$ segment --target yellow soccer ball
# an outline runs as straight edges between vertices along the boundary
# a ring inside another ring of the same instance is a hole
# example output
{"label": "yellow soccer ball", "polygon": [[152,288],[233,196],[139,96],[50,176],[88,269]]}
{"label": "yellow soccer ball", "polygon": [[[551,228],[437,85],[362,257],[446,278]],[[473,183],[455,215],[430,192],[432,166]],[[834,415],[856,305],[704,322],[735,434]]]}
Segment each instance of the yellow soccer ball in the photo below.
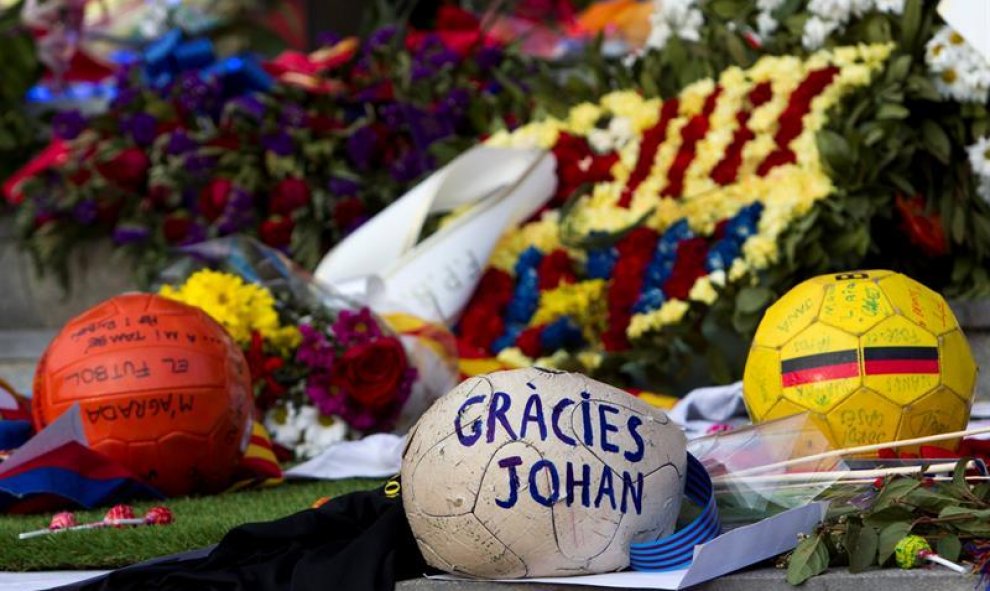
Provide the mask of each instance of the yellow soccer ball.
{"label": "yellow soccer ball", "polygon": [[[754,423],[806,412],[836,447],[850,447],[911,438],[965,429],[978,371],[967,341],[944,298],[903,274],[882,270],[867,270],[815,277],[794,287],[768,309],[758,328],[746,364],[743,387],[746,405]],[[939,446],[950,447],[958,442],[941,442]]]}

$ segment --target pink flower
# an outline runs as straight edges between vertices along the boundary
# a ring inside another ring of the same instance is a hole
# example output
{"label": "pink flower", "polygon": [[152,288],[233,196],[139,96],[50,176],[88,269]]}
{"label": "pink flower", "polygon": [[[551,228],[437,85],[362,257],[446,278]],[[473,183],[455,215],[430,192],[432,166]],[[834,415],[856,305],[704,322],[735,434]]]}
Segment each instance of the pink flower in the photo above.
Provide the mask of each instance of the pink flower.
{"label": "pink flower", "polygon": [[376,320],[372,315],[369,309],[365,307],[357,312],[346,310],[341,311],[336,321],[331,328],[334,335],[341,345],[348,346],[360,344],[381,336],[382,332]]}

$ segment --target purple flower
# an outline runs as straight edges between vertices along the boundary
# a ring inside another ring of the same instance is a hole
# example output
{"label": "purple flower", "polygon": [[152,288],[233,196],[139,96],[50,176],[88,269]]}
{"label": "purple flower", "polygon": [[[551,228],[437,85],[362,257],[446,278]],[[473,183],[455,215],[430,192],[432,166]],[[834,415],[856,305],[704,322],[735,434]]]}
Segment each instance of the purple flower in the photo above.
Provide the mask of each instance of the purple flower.
{"label": "purple flower", "polygon": [[352,195],[360,191],[360,184],[355,181],[339,177],[332,177],[328,183],[328,189],[334,195],[343,197]]}
{"label": "purple flower", "polygon": [[131,105],[137,97],[139,93],[136,89],[127,87],[122,87],[117,90],[116,95],[111,102],[110,106],[112,110],[119,110],[124,109]]}
{"label": "purple flower", "polygon": [[147,240],[150,234],[149,230],[145,227],[137,225],[122,224],[115,227],[111,236],[115,244],[122,245],[133,244]]}
{"label": "purple flower", "polygon": [[454,52],[444,47],[436,51],[430,53],[426,60],[435,68],[441,69],[448,65],[452,66],[457,64],[459,60],[458,55]]}
{"label": "purple flower", "polygon": [[203,113],[215,117],[219,109],[220,89],[215,80],[205,81],[194,73],[187,73],[182,75],[179,82],[179,93],[177,99],[179,106],[184,110],[190,113]]}
{"label": "purple flower", "polygon": [[377,151],[377,135],[373,129],[369,126],[363,126],[354,131],[347,140],[346,147],[348,155],[352,163],[361,171],[366,171],[370,169]]}
{"label": "purple flower", "polygon": [[64,140],[71,140],[76,138],[86,127],[86,119],[78,110],[74,109],[56,113],[53,118],[52,125],[53,134],[57,137]]}
{"label": "purple flower", "polygon": [[367,51],[374,51],[390,43],[398,31],[397,27],[394,25],[385,25],[373,32],[369,37],[367,43]]}
{"label": "purple flower", "polygon": [[307,115],[305,110],[297,104],[289,104],[283,107],[283,108],[280,120],[283,125],[287,127],[299,128],[304,127],[307,122]]}
{"label": "purple flower", "polygon": [[199,174],[211,171],[216,165],[216,159],[210,156],[193,153],[187,156],[185,162],[186,171],[192,174]]}
{"label": "purple flower", "polygon": [[316,42],[319,47],[327,47],[335,45],[340,42],[343,38],[340,34],[332,31],[323,31],[325,32],[318,33],[316,37]]}
{"label": "purple flower", "polygon": [[374,338],[381,336],[381,330],[368,308],[364,307],[357,312],[353,312],[349,310],[342,310],[338,316],[337,320],[332,324],[331,329],[338,342],[344,346],[350,346],[363,343]]}
{"label": "purple flower", "polygon": [[435,74],[435,70],[428,65],[415,61],[411,66],[410,73],[411,81],[416,82],[430,78]]}
{"label": "purple flower", "polygon": [[425,150],[435,141],[448,137],[454,133],[454,129],[452,121],[441,113],[436,114],[408,105],[404,105],[403,110],[413,141],[420,150]]}
{"label": "purple flower", "polygon": [[193,222],[189,225],[186,237],[182,240],[181,245],[189,245],[203,242],[207,237],[207,228],[201,223],[197,222]]}
{"label": "purple flower", "polygon": [[191,139],[187,133],[181,130],[176,130],[170,134],[169,141],[166,148],[167,153],[174,156],[181,155],[188,152],[196,147],[196,143]]}
{"label": "purple flower", "polygon": [[403,114],[401,106],[397,103],[386,103],[380,107],[379,113],[382,120],[389,128],[398,128],[402,126],[403,120]]}
{"label": "purple flower", "polygon": [[279,156],[287,156],[293,153],[294,145],[291,137],[284,130],[262,136],[261,143],[265,150],[270,151]]}
{"label": "purple flower", "polygon": [[299,328],[302,339],[296,354],[297,361],[314,369],[319,369],[325,371],[330,371],[336,357],[336,353],[332,344],[327,338],[323,331],[317,329],[308,324],[300,324]]}
{"label": "purple flower", "polygon": [[393,179],[400,183],[406,183],[415,180],[428,168],[429,160],[414,149],[410,149],[405,152],[390,165],[389,172]]}
{"label": "purple flower", "polygon": [[464,88],[454,88],[443,98],[437,109],[439,117],[451,119],[455,125],[464,117],[470,104],[471,97],[469,91]]}
{"label": "purple flower", "polygon": [[239,187],[234,187],[230,194],[230,197],[224,210],[217,222],[217,229],[221,236],[236,233],[253,225],[255,220],[255,212],[253,208],[253,198],[247,191]]}
{"label": "purple flower", "polygon": [[73,218],[82,225],[90,225],[96,221],[98,213],[98,208],[96,202],[90,198],[79,202],[74,207],[72,213]]}
{"label": "purple flower", "polygon": [[484,70],[495,68],[500,64],[504,54],[500,48],[492,46],[485,46],[478,50],[474,58],[478,67]]}
{"label": "purple flower", "polygon": [[234,99],[234,104],[245,113],[257,121],[261,121],[264,117],[265,107],[256,96],[249,94]]}
{"label": "purple flower", "polygon": [[146,146],[152,143],[156,136],[157,123],[154,117],[146,113],[139,113],[133,115],[126,120],[123,126],[126,132],[130,134],[135,143],[140,146]]}

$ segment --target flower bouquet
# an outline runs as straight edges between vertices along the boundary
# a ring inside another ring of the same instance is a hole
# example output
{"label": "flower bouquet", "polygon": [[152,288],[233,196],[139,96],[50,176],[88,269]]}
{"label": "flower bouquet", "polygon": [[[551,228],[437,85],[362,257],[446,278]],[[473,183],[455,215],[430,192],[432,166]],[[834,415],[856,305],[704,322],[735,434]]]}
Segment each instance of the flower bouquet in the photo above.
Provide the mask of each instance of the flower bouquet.
{"label": "flower bouquet", "polygon": [[850,97],[885,70],[892,46],[882,44],[822,50],[803,60],[793,56],[765,57],[746,70],[730,66],[716,79],[700,79],[669,100],[647,99],[633,90],[607,93],[598,103],[578,104],[565,119],[546,119],[490,138],[491,145],[550,148],[557,159],[557,205],[503,238],[458,326],[462,352],[478,357],[494,356],[511,365],[538,365],[580,370],[626,385],[677,390],[699,376],[686,376],[692,356],[708,358],[704,380],[726,380],[740,373],[746,342],[739,336],[752,328],[774,293],[769,288],[787,286],[791,271],[785,263],[807,239],[807,230],[815,221],[818,207],[829,207],[836,189],[816,137]]}
{"label": "flower bouquet", "polygon": [[[830,258],[865,266],[889,268],[906,273],[951,297],[984,297],[990,293],[990,115],[990,60],[972,45],[986,38],[986,30],[966,38],[943,19],[941,9],[982,9],[982,3],[942,3],[917,0],[772,0],[716,1],[678,0],[657,3],[650,43],[652,47],[625,76],[635,80],[650,78],[647,92],[669,93],[731,65],[747,67],[764,55],[806,56],[822,48],[889,42],[893,47],[889,68],[864,91],[856,93],[842,117],[831,119],[818,138],[825,166],[835,185],[831,207],[819,212],[816,235],[796,256],[800,264],[817,265]],[[968,19],[978,31],[980,15]]]}
{"label": "flower bouquet", "polygon": [[54,127],[63,152],[52,166],[25,179],[8,192],[8,200],[17,204],[20,233],[25,245],[44,268],[64,270],[64,255],[81,242],[108,237],[134,260],[139,280],[149,280],[160,267],[168,248],[235,233],[251,234],[310,269],[332,245],[414,184],[485,134],[525,118],[532,111],[521,81],[534,69],[509,49],[493,44],[472,16],[452,9],[441,11],[437,26],[443,34],[386,26],[360,41],[326,36],[322,48],[312,53],[287,52],[261,65],[247,56],[216,59],[205,39],[185,37],[173,30],[147,48],[140,63],[119,73],[117,95],[108,112],[88,119],[77,113],[63,113]]}
{"label": "flower bouquet", "polygon": [[333,442],[370,433],[407,428],[433,399],[453,383],[453,359],[442,331],[419,323],[412,329],[407,319],[402,319],[403,334],[394,330],[381,318],[317,285],[281,254],[251,239],[235,237],[201,243],[183,250],[186,256],[161,273],[159,294],[201,308],[223,326],[243,349],[251,372],[257,412],[275,441],[302,459],[313,457]]}

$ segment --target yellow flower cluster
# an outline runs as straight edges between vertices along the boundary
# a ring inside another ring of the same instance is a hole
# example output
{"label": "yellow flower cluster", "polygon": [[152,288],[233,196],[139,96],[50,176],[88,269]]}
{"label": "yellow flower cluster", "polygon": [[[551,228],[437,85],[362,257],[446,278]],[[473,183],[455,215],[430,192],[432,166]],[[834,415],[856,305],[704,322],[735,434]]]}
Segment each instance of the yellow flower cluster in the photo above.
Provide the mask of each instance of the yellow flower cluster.
{"label": "yellow flower cluster", "polygon": [[301,343],[301,334],[295,326],[281,326],[274,299],[270,291],[263,286],[246,282],[236,275],[205,269],[193,274],[179,287],[164,284],[159,291],[160,295],[201,309],[227,330],[235,342],[243,347],[250,343],[252,333],[258,331],[264,340],[282,354],[286,354]]}
{"label": "yellow flower cluster", "polygon": [[586,341],[597,342],[598,336],[607,328],[607,281],[600,279],[576,283],[565,284],[541,294],[538,308],[531,321],[532,325],[549,324],[563,316],[569,316],[581,328]]}
{"label": "yellow flower cluster", "polygon": [[[777,261],[779,237],[793,221],[807,214],[815,203],[835,190],[821,163],[815,138],[826,122],[826,112],[854,88],[869,84],[875,72],[883,67],[892,50],[892,45],[862,45],[821,51],[803,60],[794,56],[765,56],[747,70],[730,67],[716,80],[701,80],[685,88],[678,98],[678,114],[670,121],[664,143],[659,146],[648,176],[634,191],[629,207],[618,207],[622,191],[638,159],[642,134],[659,120],[660,100],[647,100],[632,91],[617,91],[604,96],[598,104],[585,103],[574,107],[567,118],[542,120],[509,133],[495,134],[488,143],[499,146],[552,148],[560,131],[589,137],[603,116],[622,120],[622,128],[633,131],[633,140],[611,146],[620,157],[612,169],[613,181],[598,184],[570,212],[567,230],[579,236],[620,230],[646,217],[646,224],[658,232],[685,218],[696,235],[710,235],[719,221],[734,216],[743,207],[760,200],[764,207],[757,233],[744,243],[741,257],[726,271],[718,271],[696,281],[688,299],[710,306],[718,297],[717,287],[749,277]],[[777,166],[764,177],[756,175],[758,165],[778,147],[774,140],[780,118],[792,93],[810,72],[829,66],[839,69],[834,79],[812,102],[800,134],[787,145],[797,155],[794,163]],[[560,233],[555,212],[504,237],[490,264],[509,273],[518,255],[531,244],[545,252],[560,247]],[[695,157],[685,171],[683,194],[675,199],[661,198],[671,166],[683,143],[681,130],[699,113],[716,86],[720,89],[705,136],[695,145]],[[771,85],[771,99],[752,110],[746,125],[755,136],[744,147],[736,182],[722,187],[710,178],[740,126],[736,115],[748,106],[749,92],[764,81]],[[586,289],[572,286],[542,294],[539,308],[531,324],[540,324],[564,314],[583,320],[597,314],[588,312],[594,305],[588,295],[603,288],[596,284]],[[626,333],[632,339],[680,321],[690,306],[687,302],[669,301],[655,311],[634,315]],[[584,253],[576,249],[567,249],[574,260],[583,260]],[[598,322],[580,321],[585,333]],[[505,351],[506,358],[521,357],[520,351]]]}

